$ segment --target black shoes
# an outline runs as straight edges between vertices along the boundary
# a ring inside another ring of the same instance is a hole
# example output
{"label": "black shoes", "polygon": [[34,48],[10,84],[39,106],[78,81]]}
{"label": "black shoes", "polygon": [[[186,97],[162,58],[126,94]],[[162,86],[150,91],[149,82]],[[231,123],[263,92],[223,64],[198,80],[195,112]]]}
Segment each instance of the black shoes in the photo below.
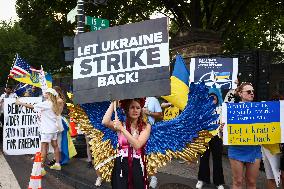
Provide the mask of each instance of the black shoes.
{"label": "black shoes", "polygon": [[48,166],[51,166],[55,164],[56,162],[56,160],[54,159],[48,163]]}

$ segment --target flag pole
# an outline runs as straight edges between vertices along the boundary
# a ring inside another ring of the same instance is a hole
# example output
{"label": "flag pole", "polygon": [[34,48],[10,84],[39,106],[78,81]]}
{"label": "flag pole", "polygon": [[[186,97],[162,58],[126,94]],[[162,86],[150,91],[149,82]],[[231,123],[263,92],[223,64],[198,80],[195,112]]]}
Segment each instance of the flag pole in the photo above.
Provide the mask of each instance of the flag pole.
{"label": "flag pole", "polygon": [[47,89],[48,88],[47,83],[45,76],[45,73],[43,69],[43,67],[41,64],[41,68],[39,73],[40,81],[42,91],[43,95]]}
{"label": "flag pole", "polygon": [[8,83],[9,79],[11,76],[10,77],[10,72],[12,69],[18,57],[18,53],[17,52],[14,58],[13,62],[10,69],[8,76],[7,75],[6,86],[5,85],[6,89],[8,87]]}

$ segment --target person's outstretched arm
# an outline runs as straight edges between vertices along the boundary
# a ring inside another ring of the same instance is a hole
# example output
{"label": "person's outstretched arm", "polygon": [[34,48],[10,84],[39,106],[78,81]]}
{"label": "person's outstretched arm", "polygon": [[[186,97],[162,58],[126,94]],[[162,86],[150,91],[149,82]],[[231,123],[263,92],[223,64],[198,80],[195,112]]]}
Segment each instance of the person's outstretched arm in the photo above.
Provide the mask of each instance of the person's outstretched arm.
{"label": "person's outstretched arm", "polygon": [[102,120],[102,124],[109,128],[114,129],[112,130],[117,130],[114,128],[114,124],[112,120],[111,121],[113,110],[114,112],[114,103],[112,102],[106,112]]}
{"label": "person's outstretched arm", "polygon": [[21,105],[31,109],[34,109],[34,106],[31,104],[24,103],[19,101],[18,97],[16,100],[16,104],[15,102],[16,105]]}

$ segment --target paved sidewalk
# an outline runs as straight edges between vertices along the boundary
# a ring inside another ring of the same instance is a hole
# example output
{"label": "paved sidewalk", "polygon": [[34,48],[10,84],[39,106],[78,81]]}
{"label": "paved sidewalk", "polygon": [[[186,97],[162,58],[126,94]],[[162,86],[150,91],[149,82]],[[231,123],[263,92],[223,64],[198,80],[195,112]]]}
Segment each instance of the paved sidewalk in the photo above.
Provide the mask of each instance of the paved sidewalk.
{"label": "paved sidewalk", "polygon": [[[197,181],[197,177],[198,173],[199,165],[198,163],[194,164],[190,164],[186,163],[182,164],[178,162],[181,162],[177,160],[173,160],[172,162],[165,167],[159,170],[160,173],[166,173],[172,175],[178,176],[189,179],[188,185],[193,188],[195,188],[195,185]],[[225,188],[230,188],[232,184],[232,175],[229,160],[225,154],[223,157],[223,170],[225,181]],[[265,189],[266,187],[265,182],[266,184],[266,177],[265,172],[261,171],[260,170],[257,180],[257,189]],[[211,189],[216,188],[213,184],[212,185],[208,185],[202,188],[205,189]],[[211,182],[212,180],[212,169],[213,171],[212,166],[211,169]],[[209,164],[212,165],[212,163]]]}
{"label": "paved sidewalk", "polygon": [[3,155],[2,151],[0,149],[0,179],[0,189],[19,189],[20,187],[18,183],[16,178],[13,173],[4,156]]}
{"label": "paved sidewalk", "polygon": [[[165,167],[159,170],[157,175],[158,181],[158,189],[194,189],[197,181],[198,168],[198,164],[181,163],[177,160],[173,160],[172,162]],[[96,188],[94,185],[96,178],[95,172],[93,168],[87,168],[87,164],[86,159],[75,158],[70,161],[70,163],[64,166],[60,172],[51,170],[48,170],[49,173],[53,174],[57,177],[62,178],[63,181],[70,184],[75,188],[80,189]],[[232,183],[231,171],[228,158],[224,155],[223,162],[224,174],[226,183],[225,188],[229,189]],[[257,189],[266,189],[265,184],[266,178],[264,172],[260,172],[260,174],[257,180]],[[109,183],[104,183],[100,188],[110,189],[111,187]],[[209,185],[202,188],[204,189],[212,189],[217,188],[213,185]]]}

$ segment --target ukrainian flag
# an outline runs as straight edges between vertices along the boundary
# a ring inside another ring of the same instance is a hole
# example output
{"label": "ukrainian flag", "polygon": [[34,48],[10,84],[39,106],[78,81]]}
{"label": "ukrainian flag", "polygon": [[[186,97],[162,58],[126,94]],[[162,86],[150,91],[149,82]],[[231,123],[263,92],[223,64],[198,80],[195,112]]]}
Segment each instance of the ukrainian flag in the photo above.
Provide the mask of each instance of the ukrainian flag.
{"label": "ukrainian flag", "polygon": [[230,77],[230,72],[218,72],[220,73],[216,73],[216,78],[217,80],[224,79],[229,79]]}
{"label": "ukrainian flag", "polygon": [[[40,77],[38,72],[32,71],[28,74],[24,75],[18,75],[12,76],[12,78],[22,83],[24,83],[35,86],[41,88],[41,84],[39,80],[39,76]],[[47,72],[45,76],[48,88],[52,88],[52,76],[48,73]]]}
{"label": "ukrainian flag", "polygon": [[62,165],[67,164],[72,157],[74,157],[77,153],[74,145],[70,135],[69,123],[65,117],[62,117],[62,122],[64,129],[61,134],[62,135],[61,146],[61,157],[60,164]]}
{"label": "ukrainian flag", "polygon": [[177,55],[176,58],[174,69],[171,78],[171,94],[168,96],[162,96],[162,97],[173,105],[177,107],[181,110],[183,110],[185,107],[187,103],[189,90],[189,72],[181,55]]}

